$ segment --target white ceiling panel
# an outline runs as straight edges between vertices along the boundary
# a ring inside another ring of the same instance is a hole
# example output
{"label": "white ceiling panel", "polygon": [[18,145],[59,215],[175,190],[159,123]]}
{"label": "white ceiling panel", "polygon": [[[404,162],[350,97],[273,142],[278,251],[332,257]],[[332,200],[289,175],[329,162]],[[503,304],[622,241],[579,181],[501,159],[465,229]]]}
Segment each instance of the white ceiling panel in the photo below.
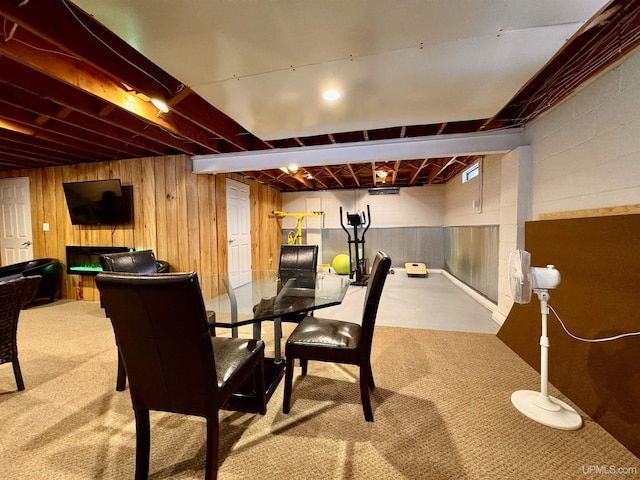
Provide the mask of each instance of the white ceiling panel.
{"label": "white ceiling panel", "polygon": [[[492,117],[607,1],[603,0],[470,0],[237,1],[100,0],[74,0],[77,4],[176,78],[259,137],[271,139],[418,124],[427,124]],[[338,103],[328,104],[320,98],[323,90],[331,85],[345,94]]]}

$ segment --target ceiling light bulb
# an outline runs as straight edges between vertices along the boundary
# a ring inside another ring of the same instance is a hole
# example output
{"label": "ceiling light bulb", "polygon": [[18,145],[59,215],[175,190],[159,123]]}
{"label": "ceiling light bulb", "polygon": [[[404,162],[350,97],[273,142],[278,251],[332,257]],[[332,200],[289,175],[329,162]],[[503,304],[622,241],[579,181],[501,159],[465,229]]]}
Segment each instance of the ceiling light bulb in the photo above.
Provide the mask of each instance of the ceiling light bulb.
{"label": "ceiling light bulb", "polygon": [[296,173],[298,170],[298,166],[294,164],[292,164],[288,166],[288,169],[290,173]]}
{"label": "ceiling light bulb", "polygon": [[159,110],[164,113],[168,113],[169,112],[169,108],[167,104],[163,101],[158,99],[153,98],[151,101],[154,106]]}
{"label": "ceiling light bulb", "polygon": [[322,96],[327,101],[335,101],[341,98],[342,94],[339,90],[335,89],[332,88],[325,91]]}

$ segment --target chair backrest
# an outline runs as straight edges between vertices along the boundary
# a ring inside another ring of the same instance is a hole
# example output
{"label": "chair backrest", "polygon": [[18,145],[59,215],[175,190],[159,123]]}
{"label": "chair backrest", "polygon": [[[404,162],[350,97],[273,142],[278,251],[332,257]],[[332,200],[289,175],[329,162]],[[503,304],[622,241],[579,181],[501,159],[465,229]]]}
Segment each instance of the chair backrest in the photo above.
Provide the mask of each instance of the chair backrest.
{"label": "chair backrest", "polygon": [[103,254],[99,257],[101,266],[104,271],[139,273],[147,274],[152,273],[157,273],[157,265],[155,256],[152,250],[140,250],[142,251],[124,252],[108,254]]}
{"label": "chair backrest", "polygon": [[96,276],[96,284],[102,296],[113,326],[122,359],[130,381],[130,390],[134,408],[167,411],[192,415],[207,416],[219,408],[218,388],[215,363],[204,303],[196,273],[170,273],[140,274],[109,272],[102,272]]}
{"label": "chair backrest", "polygon": [[287,270],[317,270],[318,256],[318,245],[287,245],[281,245],[279,269],[280,271]]}
{"label": "chair backrest", "polygon": [[[20,311],[23,306],[30,301],[35,291],[40,280],[39,276],[32,277],[20,277],[5,281],[0,283],[0,364],[13,361],[17,354],[16,337],[18,320]],[[24,290],[28,284],[28,290]]]}
{"label": "chair backrest", "polygon": [[379,251],[376,256],[373,263],[370,275],[368,280],[364,303],[364,307],[362,321],[362,329],[360,342],[361,348],[361,354],[363,358],[367,358],[370,354],[374,328],[380,299],[382,292],[391,264],[391,259],[386,253]]}
{"label": "chair backrest", "polygon": [[[318,245],[290,245],[286,244],[281,246],[279,269],[279,273],[283,284],[288,280],[293,277],[303,278],[305,271],[310,279],[311,283],[309,287],[315,286],[315,273],[317,272],[318,254]],[[309,271],[312,274],[309,276]]]}

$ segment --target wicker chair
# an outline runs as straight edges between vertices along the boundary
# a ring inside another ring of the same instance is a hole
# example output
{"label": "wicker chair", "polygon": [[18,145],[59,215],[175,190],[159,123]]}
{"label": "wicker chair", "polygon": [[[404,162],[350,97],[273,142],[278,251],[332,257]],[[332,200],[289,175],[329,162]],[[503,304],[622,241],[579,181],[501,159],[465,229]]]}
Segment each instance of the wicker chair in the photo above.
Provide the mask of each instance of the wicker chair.
{"label": "wicker chair", "polygon": [[36,276],[20,277],[0,283],[0,364],[12,362],[14,373],[18,391],[24,390],[24,384],[18,358],[17,341],[17,328],[20,311],[26,305],[31,302],[35,295],[41,280],[41,276],[35,275]]}

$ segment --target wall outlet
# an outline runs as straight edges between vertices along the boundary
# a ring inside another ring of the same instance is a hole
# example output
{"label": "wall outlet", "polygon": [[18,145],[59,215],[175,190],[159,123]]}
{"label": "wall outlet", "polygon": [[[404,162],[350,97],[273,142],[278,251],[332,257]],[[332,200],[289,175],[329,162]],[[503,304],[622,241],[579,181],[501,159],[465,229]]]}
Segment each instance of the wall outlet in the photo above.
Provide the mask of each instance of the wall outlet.
{"label": "wall outlet", "polygon": [[273,260],[271,256],[268,260],[268,263],[271,264],[272,264],[272,260]]}
{"label": "wall outlet", "polygon": [[50,229],[49,223],[43,223],[43,231],[49,231]]}

